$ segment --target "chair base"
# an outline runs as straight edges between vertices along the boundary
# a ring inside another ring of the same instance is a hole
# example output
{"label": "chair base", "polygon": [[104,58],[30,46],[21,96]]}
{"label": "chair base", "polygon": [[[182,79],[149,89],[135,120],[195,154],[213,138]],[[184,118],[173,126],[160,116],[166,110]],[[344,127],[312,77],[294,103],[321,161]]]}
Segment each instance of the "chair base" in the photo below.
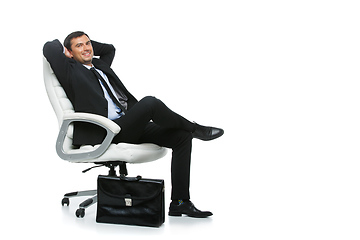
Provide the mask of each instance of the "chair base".
{"label": "chair base", "polygon": [[89,191],[85,191],[73,192],[65,194],[63,199],[62,200],[62,206],[66,205],[69,206],[70,202],[69,198],[85,196],[91,196],[93,197],[89,198],[81,203],[80,202],[79,207],[76,211],[75,215],[79,218],[83,218],[85,215],[85,209],[97,203],[97,190],[87,190]]}
{"label": "chair base", "polygon": [[[66,205],[69,206],[70,202],[69,198],[87,196],[91,196],[93,197],[87,199],[81,203],[79,204],[79,208],[76,210],[75,215],[79,218],[83,218],[85,215],[85,209],[97,203],[97,190],[88,190],[86,191],[82,191],[66,193],[63,198],[61,203],[63,207],[66,203]],[[118,161],[120,162],[115,162],[97,163],[102,165],[98,166],[94,166],[96,167],[105,166],[109,168],[109,172],[108,175],[111,176],[117,176],[116,173],[115,169],[118,165],[119,166],[119,170],[120,176],[127,176],[127,172],[126,163],[122,162]],[[84,171],[82,172],[85,172],[91,169],[91,168]]]}

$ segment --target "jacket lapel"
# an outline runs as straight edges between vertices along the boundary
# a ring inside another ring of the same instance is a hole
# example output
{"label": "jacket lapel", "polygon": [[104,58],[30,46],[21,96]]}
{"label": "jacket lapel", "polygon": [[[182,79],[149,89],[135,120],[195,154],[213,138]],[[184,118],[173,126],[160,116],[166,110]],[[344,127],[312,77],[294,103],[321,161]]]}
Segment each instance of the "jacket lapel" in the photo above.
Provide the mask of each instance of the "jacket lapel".
{"label": "jacket lapel", "polygon": [[127,92],[127,90],[121,81],[116,75],[110,67],[105,64],[100,60],[96,59],[93,59],[93,62],[94,66],[104,72],[108,78],[112,86],[117,93],[117,94],[121,94],[119,92],[119,90],[123,92],[128,97],[132,96],[128,90]]}

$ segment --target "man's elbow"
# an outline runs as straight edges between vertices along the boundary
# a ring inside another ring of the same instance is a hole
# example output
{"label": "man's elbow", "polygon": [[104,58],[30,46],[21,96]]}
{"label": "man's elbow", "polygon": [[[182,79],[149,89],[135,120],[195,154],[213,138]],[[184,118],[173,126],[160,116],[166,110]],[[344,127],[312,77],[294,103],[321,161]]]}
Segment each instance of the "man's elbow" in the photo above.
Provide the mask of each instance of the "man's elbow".
{"label": "man's elbow", "polygon": [[110,44],[110,46],[112,50],[112,52],[114,52],[115,54],[116,49],[113,44]]}
{"label": "man's elbow", "polygon": [[43,47],[43,54],[46,58],[49,54],[49,51],[51,51],[51,42],[49,41],[45,43]]}
{"label": "man's elbow", "polygon": [[[61,48],[61,44],[56,38],[55,40],[46,42],[43,47],[43,55],[45,56],[49,54],[56,49]],[[59,45],[60,43],[60,47]]]}

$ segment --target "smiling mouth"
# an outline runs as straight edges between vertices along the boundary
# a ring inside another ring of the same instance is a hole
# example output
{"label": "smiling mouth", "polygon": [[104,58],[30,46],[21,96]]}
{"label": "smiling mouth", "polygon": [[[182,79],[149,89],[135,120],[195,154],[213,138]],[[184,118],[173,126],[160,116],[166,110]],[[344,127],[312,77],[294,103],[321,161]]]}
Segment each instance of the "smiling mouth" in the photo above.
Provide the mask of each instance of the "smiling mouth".
{"label": "smiling mouth", "polygon": [[86,57],[90,57],[91,55],[91,53],[89,52],[84,52],[82,55]]}

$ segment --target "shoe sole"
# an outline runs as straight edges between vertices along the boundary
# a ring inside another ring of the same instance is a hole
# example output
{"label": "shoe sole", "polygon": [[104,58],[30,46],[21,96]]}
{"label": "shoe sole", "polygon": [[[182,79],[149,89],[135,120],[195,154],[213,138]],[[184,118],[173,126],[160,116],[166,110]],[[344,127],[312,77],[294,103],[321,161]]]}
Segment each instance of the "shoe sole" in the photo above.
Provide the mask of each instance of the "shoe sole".
{"label": "shoe sole", "polygon": [[222,133],[218,133],[220,134],[209,138],[202,138],[194,136],[193,138],[194,138],[204,141],[210,141],[216,139],[220,137],[224,134],[224,131],[220,132]]}
{"label": "shoe sole", "polygon": [[188,216],[188,217],[199,218],[206,218],[210,216],[213,216],[211,215],[206,215],[208,214],[204,215],[196,215],[183,213],[179,213],[169,212],[169,214],[167,215],[175,217],[180,217],[184,214]]}
{"label": "shoe sole", "polygon": [[182,216],[182,213],[177,213],[169,212],[168,216],[169,214],[169,216],[180,217]]}

